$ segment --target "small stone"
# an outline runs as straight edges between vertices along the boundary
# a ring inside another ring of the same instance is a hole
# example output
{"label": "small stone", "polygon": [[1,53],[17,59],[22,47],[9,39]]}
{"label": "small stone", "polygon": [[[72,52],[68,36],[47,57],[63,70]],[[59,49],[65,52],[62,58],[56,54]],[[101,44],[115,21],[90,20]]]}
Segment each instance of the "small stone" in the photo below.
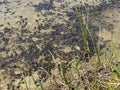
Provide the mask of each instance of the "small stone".
{"label": "small stone", "polygon": [[34,42],[39,40],[39,38],[33,37],[32,39]]}
{"label": "small stone", "polygon": [[75,49],[78,50],[80,50],[80,47],[77,45],[75,45]]}
{"label": "small stone", "polygon": [[60,32],[61,35],[64,35],[64,32]]}

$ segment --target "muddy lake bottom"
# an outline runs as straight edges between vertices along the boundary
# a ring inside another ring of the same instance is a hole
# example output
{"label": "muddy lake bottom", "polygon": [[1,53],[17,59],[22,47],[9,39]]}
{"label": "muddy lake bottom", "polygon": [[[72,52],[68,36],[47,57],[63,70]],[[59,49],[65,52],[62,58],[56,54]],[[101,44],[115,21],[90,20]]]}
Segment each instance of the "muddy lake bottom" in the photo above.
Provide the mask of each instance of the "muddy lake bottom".
{"label": "muddy lake bottom", "polygon": [[[107,3],[105,2],[103,3],[99,0],[93,1],[95,0],[90,0],[87,4],[86,8],[82,6],[80,2],[76,0],[69,0],[68,2],[55,0],[52,7],[50,6],[48,1],[38,0],[35,1],[31,0],[5,0],[4,2],[0,1],[0,58],[0,90],[8,90],[9,84],[7,83],[13,82],[15,86],[15,90],[25,90],[19,86],[24,87],[22,78],[26,76],[26,81],[31,82],[29,85],[33,89],[28,90],[35,90],[32,87],[33,81],[29,79],[32,75],[36,78],[38,78],[44,82],[47,82],[48,77],[45,73],[46,70],[50,75],[57,65],[58,67],[60,62],[64,63],[65,67],[71,62],[77,58],[75,57],[80,57],[81,62],[86,62],[82,60],[86,58],[86,54],[84,47],[84,41],[82,36],[82,32],[80,24],[80,20],[78,20],[75,10],[77,8],[79,8],[79,12],[82,16],[86,9],[89,10],[89,22],[88,26],[94,40],[95,46],[100,45],[100,55],[103,60],[105,52],[109,56],[113,50],[115,57],[120,58],[120,4],[120,0],[114,0],[116,1],[111,0]],[[90,49],[90,55],[87,59],[88,63],[89,63],[96,57],[95,53],[93,49],[93,44],[89,35],[87,38],[88,42],[88,46]],[[112,48],[112,44],[114,47],[114,51]],[[39,73],[39,78],[38,76]],[[67,89],[62,89],[65,90]]]}

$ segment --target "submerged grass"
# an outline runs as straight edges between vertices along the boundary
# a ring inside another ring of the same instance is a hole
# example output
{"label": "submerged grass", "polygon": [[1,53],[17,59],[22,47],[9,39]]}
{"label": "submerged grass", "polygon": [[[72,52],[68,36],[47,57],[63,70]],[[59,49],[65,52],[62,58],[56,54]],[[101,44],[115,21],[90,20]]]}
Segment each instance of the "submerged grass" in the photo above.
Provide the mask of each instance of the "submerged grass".
{"label": "submerged grass", "polygon": [[37,90],[44,90],[43,87],[42,82],[40,80],[36,80],[32,75],[32,79],[35,85]]}

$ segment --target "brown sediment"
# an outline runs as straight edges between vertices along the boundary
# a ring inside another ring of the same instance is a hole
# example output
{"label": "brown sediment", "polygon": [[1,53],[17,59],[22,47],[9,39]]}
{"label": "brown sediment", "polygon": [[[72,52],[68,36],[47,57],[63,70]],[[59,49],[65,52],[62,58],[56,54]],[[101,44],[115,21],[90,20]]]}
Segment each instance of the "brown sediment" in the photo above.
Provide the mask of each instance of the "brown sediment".
{"label": "brown sediment", "polygon": [[[14,76],[18,78],[20,78],[21,74],[23,73],[27,73],[26,76],[35,72],[43,65],[41,63],[43,59],[46,61],[43,61],[45,70],[49,70],[48,69],[47,65],[50,64],[51,70],[54,66],[55,68],[55,64],[52,60],[52,58],[50,52],[52,53],[55,58],[60,58],[58,59],[69,61],[73,59],[75,55],[78,55],[82,57],[88,57],[88,51],[84,52],[83,47],[83,39],[82,39],[80,27],[75,15],[74,11],[74,7],[78,7],[82,5],[78,2],[72,2],[72,0],[69,0],[69,6],[66,5],[65,2],[55,2],[53,8],[48,8],[48,6],[49,2],[45,2],[38,0],[35,1],[31,0],[10,0],[9,2],[5,3],[0,2],[0,9],[1,7],[0,14],[0,63],[0,70],[6,72],[8,76],[9,75]],[[89,0],[87,4],[90,8],[90,29],[92,33],[96,39],[96,45],[98,42],[98,37],[99,37],[102,49],[103,48],[109,43],[114,32],[115,36],[114,38],[113,36],[114,42],[115,43],[117,43],[116,46],[120,45],[119,41],[120,39],[119,32],[120,34],[120,4],[119,6],[120,2],[119,0],[114,1],[110,0],[110,2],[106,4],[105,3],[101,3],[100,0],[95,1],[93,0]],[[89,44],[91,48],[92,46],[91,41],[89,39]],[[1,79],[0,83],[2,83],[4,79]],[[116,52],[117,53],[119,52],[119,48]],[[94,53],[90,56],[94,55]]]}

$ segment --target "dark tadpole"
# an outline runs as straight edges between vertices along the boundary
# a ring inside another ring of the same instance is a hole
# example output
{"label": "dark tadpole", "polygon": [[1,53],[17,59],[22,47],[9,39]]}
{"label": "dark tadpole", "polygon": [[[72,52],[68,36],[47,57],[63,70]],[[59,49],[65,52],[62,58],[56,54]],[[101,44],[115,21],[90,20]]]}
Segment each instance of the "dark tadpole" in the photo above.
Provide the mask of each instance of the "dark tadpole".
{"label": "dark tadpole", "polygon": [[7,23],[10,27],[10,23],[8,22]]}
{"label": "dark tadpole", "polygon": [[53,8],[53,1],[55,0],[49,0],[50,8]]}
{"label": "dark tadpole", "polygon": [[0,26],[1,27],[4,25],[2,24]]}

